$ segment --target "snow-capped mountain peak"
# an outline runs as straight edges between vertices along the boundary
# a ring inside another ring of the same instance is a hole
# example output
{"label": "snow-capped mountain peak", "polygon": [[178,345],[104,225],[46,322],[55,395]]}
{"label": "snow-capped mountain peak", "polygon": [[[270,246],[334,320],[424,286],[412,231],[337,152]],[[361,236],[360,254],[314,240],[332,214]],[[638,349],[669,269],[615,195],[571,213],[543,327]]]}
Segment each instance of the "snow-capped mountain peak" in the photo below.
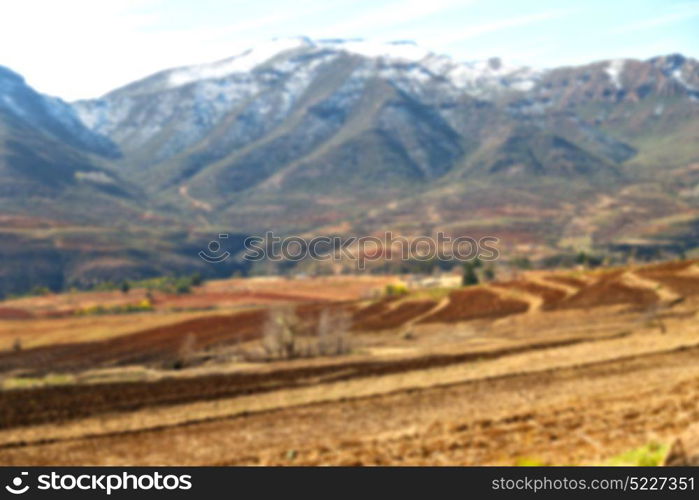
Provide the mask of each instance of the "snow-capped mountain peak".
{"label": "snow-capped mountain peak", "polygon": [[169,75],[169,84],[173,87],[184,85],[200,80],[222,78],[232,74],[250,72],[256,67],[282,53],[293,50],[312,47],[313,43],[309,39],[301,37],[283,38],[274,39],[246,50],[238,55],[216,62],[190,66],[172,70]]}
{"label": "snow-capped mountain peak", "polygon": [[158,145],[157,157],[158,161],[175,155],[203,138],[227,116],[233,112],[256,117],[258,131],[249,125],[240,135],[259,133],[285,119],[311,88],[324,88],[341,71],[345,82],[335,97],[348,109],[371,81],[380,80],[421,102],[456,98],[464,93],[486,98],[505,90],[526,90],[532,86],[537,75],[528,70],[503,64],[499,59],[469,63],[459,63],[446,56],[436,54],[410,41],[374,42],[361,39],[329,39],[313,40],[303,37],[273,39],[221,61],[165,70],[115,91],[101,99],[73,103],[83,123],[90,129],[131,147],[143,148],[165,130],[164,125],[177,116],[174,135]]}
{"label": "snow-capped mountain peak", "polygon": [[[552,107],[568,105],[576,99],[589,100],[588,91],[603,98],[615,99],[627,93],[610,91],[610,85],[622,86],[635,78],[628,71],[647,71],[649,62],[605,62],[585,68],[566,68],[544,71],[509,64],[495,57],[484,61],[460,62],[406,41],[376,43],[360,39],[334,39],[314,40],[298,37],[275,39],[218,62],[165,70],[112,92],[101,99],[77,102],[72,105],[85,126],[94,132],[108,137],[121,147],[124,153],[142,159],[144,167],[165,162],[197,146],[212,152],[204,156],[218,159],[266,137],[284,124],[307,118],[318,120],[303,132],[321,135],[350,120],[354,125],[347,130],[358,130],[370,120],[365,113],[394,107],[388,96],[433,110],[441,119],[459,121],[452,111],[476,98],[480,101],[509,101],[508,111],[518,115],[541,113]],[[694,70],[674,59],[658,62],[677,82],[681,78],[687,85],[695,85]],[[197,159],[184,168],[196,171],[204,160]],[[221,143],[211,147],[211,136]]]}
{"label": "snow-capped mountain peak", "polygon": [[30,87],[22,76],[5,67],[0,66],[0,110],[8,113],[20,120],[48,134],[79,148],[113,157],[118,153],[116,147],[106,138],[96,134],[85,126],[72,106],[61,99],[40,94]]}
{"label": "snow-capped mountain peak", "polygon": [[417,45],[414,41],[406,40],[383,42],[374,42],[361,39],[325,39],[314,42],[314,45],[319,48],[343,51],[371,58],[382,58],[399,62],[419,62],[434,54],[426,49]]}
{"label": "snow-capped mountain peak", "polygon": [[[524,91],[533,85],[539,73],[529,68],[505,64],[497,57],[485,61],[459,62],[447,56],[437,54],[411,41],[406,40],[383,42],[376,42],[363,39],[326,39],[312,40],[306,37],[294,37],[292,38],[278,38],[255,46],[235,56],[216,62],[183,67],[166,71],[149,79],[157,85],[144,87],[151,91],[177,87],[194,83],[199,81],[220,79],[239,74],[247,74],[275,59],[283,59],[286,55],[301,52],[307,55],[324,55],[329,59],[343,53],[359,56],[383,64],[384,66],[412,64],[420,66],[427,73],[444,78],[457,88],[476,95],[484,95],[510,83],[518,84],[514,87]],[[284,64],[279,69],[292,70],[299,69],[297,64]],[[506,82],[509,77],[512,81]]]}
{"label": "snow-capped mountain peak", "polygon": [[370,58],[380,58],[393,62],[418,62],[435,55],[411,41],[373,42],[362,39],[330,39],[312,40],[306,37],[293,37],[289,38],[276,38],[248,49],[232,57],[217,62],[188,66],[168,71],[168,85],[173,88],[202,80],[223,78],[236,73],[247,73],[275,58],[285,53],[298,50],[305,50],[311,52],[325,51],[344,52]]}

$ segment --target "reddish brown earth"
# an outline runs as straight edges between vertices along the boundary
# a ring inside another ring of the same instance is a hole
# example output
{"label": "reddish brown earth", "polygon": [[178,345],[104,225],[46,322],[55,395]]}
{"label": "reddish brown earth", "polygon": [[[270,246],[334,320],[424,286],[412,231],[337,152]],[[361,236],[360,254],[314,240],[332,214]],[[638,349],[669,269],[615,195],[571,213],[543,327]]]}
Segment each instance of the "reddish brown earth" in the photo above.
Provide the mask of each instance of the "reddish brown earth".
{"label": "reddish brown earth", "polygon": [[[371,302],[360,296],[345,300],[341,285],[331,283],[333,302],[313,300],[313,283],[304,282],[305,292],[293,296],[293,282],[285,282],[283,291],[255,290],[256,300],[272,300],[253,309],[202,312],[189,319],[109,338],[0,353],[0,371],[13,381],[13,370],[41,374],[71,372],[78,382],[83,371],[112,367],[111,373],[147,366],[159,376],[134,382],[71,383],[0,391],[0,464],[174,464],[510,464],[529,459],[554,464],[597,462],[653,441],[663,442],[699,419],[699,327],[694,319],[699,312],[699,278],[693,261],[635,268],[580,272],[580,280],[567,272],[525,273],[516,280],[439,293],[421,292]],[[200,365],[175,371],[161,369],[188,351],[203,357],[242,342],[257,346],[271,307],[294,308],[299,318],[313,327],[325,311],[345,314],[353,321],[355,349],[350,355],[254,364],[242,361]],[[647,314],[659,303],[658,285],[673,290],[685,299],[668,304],[662,329],[649,322]],[[42,298],[36,306],[50,311],[52,298]],[[1,319],[11,326],[39,321]],[[566,285],[568,291],[545,285],[546,280]],[[532,296],[542,298],[542,308],[533,307]],[[400,334],[407,325],[414,333],[410,337]],[[221,291],[209,289],[210,298]],[[225,292],[216,300],[229,300]],[[53,320],[41,319],[48,328]]]}
{"label": "reddish brown earth", "polygon": [[113,366],[173,360],[180,356],[182,347],[186,345],[188,349],[199,350],[210,348],[223,344],[251,340],[260,336],[266,312],[257,310],[226,316],[212,316],[190,320],[172,325],[154,328],[132,334],[99,341],[41,347],[13,353],[5,352],[0,354],[0,371],[20,369],[36,373],[50,371],[76,371],[102,365]]}
{"label": "reddish brown earth", "polygon": [[589,308],[614,305],[627,304],[642,308],[655,304],[658,300],[658,296],[652,291],[646,289],[634,288],[617,281],[617,277],[611,277],[605,276],[605,278],[582,289],[573,295],[549,306],[549,309],[562,309]]}
{"label": "reddish brown earth", "polygon": [[28,311],[22,309],[16,308],[0,308],[0,320],[5,319],[5,320],[24,319],[30,319],[34,317],[34,315]]}
{"label": "reddish brown earth", "polygon": [[435,354],[405,359],[381,361],[338,361],[328,364],[267,371],[263,373],[238,373],[222,375],[210,375],[188,378],[170,378],[148,383],[138,382],[93,384],[81,386],[64,386],[0,392],[0,429],[36,423],[69,421],[77,418],[117,411],[129,411],[141,408],[196,401],[221,399],[236,396],[255,394],[317,384],[320,378],[324,383],[382,376],[448,366],[471,361],[496,359],[546,348],[551,348],[625,337],[626,332],[600,338],[574,337],[503,348],[453,354]]}
{"label": "reddish brown earth", "polygon": [[361,311],[355,324],[355,329],[360,330],[381,330],[401,327],[406,323],[428,312],[436,306],[438,302],[431,300],[407,300],[390,309],[383,308],[378,311],[374,310],[374,314],[367,314],[365,310]]}
{"label": "reddish brown earth", "polygon": [[494,286],[501,288],[518,290],[538,296],[542,298],[543,302],[542,306],[544,309],[551,308],[566,297],[566,292],[562,290],[545,286],[537,283],[522,281],[509,281],[511,282],[495,283]]}
{"label": "reddish brown earth", "polygon": [[695,295],[699,293],[699,275],[677,275],[673,273],[665,271],[649,271],[644,273],[638,273],[642,276],[658,283],[681,295]]}
{"label": "reddish brown earth", "polygon": [[441,322],[448,323],[478,319],[491,319],[503,317],[508,315],[526,312],[530,306],[527,302],[511,299],[504,299],[495,293],[482,288],[474,288],[474,289],[452,292],[449,297],[449,305],[419,321],[423,323],[430,323]]}
{"label": "reddish brown earth", "polygon": [[570,287],[579,288],[585,287],[587,284],[587,282],[583,280],[568,276],[552,275],[548,275],[544,277],[546,280],[556,282]]}
{"label": "reddish brown earth", "polygon": [[674,261],[642,266],[633,271],[643,276],[649,276],[658,273],[675,273],[687,270],[687,269],[697,263],[694,261],[687,260],[683,261]]}

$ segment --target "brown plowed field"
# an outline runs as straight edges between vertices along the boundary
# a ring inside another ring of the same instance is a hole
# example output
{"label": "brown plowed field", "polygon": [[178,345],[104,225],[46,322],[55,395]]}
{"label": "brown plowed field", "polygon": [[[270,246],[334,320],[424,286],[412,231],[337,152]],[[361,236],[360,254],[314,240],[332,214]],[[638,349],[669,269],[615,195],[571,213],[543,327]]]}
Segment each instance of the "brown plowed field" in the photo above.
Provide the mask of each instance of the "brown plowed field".
{"label": "brown plowed field", "polygon": [[377,301],[359,309],[354,315],[354,320],[357,321],[375,316],[382,314],[386,312],[390,309],[391,304],[398,299],[395,297],[389,297]]}
{"label": "brown plowed field", "polygon": [[[512,281],[455,290],[419,291],[413,295],[367,302],[359,298],[340,300],[341,281],[324,281],[337,295],[333,302],[284,300],[243,310],[180,313],[175,322],[166,324],[167,312],[124,315],[129,325],[143,317],[143,329],[106,337],[76,336],[89,341],[50,344],[44,338],[38,347],[12,351],[10,340],[26,325],[80,327],[82,319],[5,319],[5,351],[0,352],[0,372],[11,389],[0,390],[0,465],[71,465],[386,464],[513,464],[524,461],[558,464],[601,463],[615,455],[655,441],[665,443],[699,418],[699,327],[695,320],[699,307],[696,298],[668,302],[661,328],[648,320],[647,313],[660,300],[653,283],[689,296],[699,283],[689,268],[676,263],[633,270],[642,280],[622,269],[582,273],[581,280],[551,271],[543,278],[578,290],[574,292],[545,286],[540,273]],[[252,346],[260,339],[270,308],[291,306],[302,321],[314,326],[325,310],[344,313],[353,321],[353,351],[347,355],[254,363],[214,356],[218,349],[244,342]],[[173,371],[162,364],[182,357],[183,349],[197,353],[206,363]],[[148,376],[137,382],[117,378],[146,365]],[[13,370],[34,373],[44,385],[26,386],[34,379],[14,377]],[[50,382],[54,373],[72,373],[68,381]],[[50,310],[50,298],[42,297],[41,310]],[[313,291],[311,279],[303,281],[304,293]],[[401,335],[399,329],[409,325],[413,335]],[[109,316],[110,325],[121,325],[118,318]]]}
{"label": "brown plowed field", "polygon": [[526,281],[513,281],[509,282],[495,283],[494,286],[502,288],[518,290],[541,297],[543,300],[542,308],[545,309],[551,308],[566,297],[566,292],[562,290],[545,286],[537,283]]}
{"label": "brown plowed field", "polygon": [[665,274],[670,273],[677,273],[686,270],[697,262],[688,260],[686,261],[673,261],[641,266],[633,271],[643,276],[659,273]]}
{"label": "brown plowed field", "polygon": [[[156,364],[169,363],[178,358],[183,350],[200,351],[260,338],[266,317],[266,309],[261,308],[229,315],[211,315],[147,329],[102,340],[51,345],[14,352],[0,352],[0,373],[12,370],[23,370],[29,373],[44,373],[50,371],[77,371],[103,366],[121,366],[133,364]],[[309,302],[293,306],[298,316],[313,329],[323,311],[345,311],[352,316],[352,328],[356,331],[379,331],[399,328],[427,314],[419,323],[449,323],[495,319],[523,313],[530,307],[528,302],[496,293],[486,287],[473,287],[452,292],[445,307],[436,308],[437,302],[429,299],[414,300],[389,297],[361,307],[354,301],[336,302]],[[651,289],[636,288],[620,281],[623,270],[615,270],[590,274],[594,282],[575,281],[581,288],[570,297],[562,290],[524,279],[492,284],[496,288],[538,296],[543,299],[542,310],[588,309],[602,306],[627,305],[642,309],[655,304],[659,298]],[[652,274],[652,279],[685,295],[699,292],[699,277],[672,274],[664,267],[655,266],[646,272]],[[559,278],[570,284],[570,277],[551,275],[547,279]],[[25,316],[27,311],[11,309],[14,314]],[[687,269],[674,262],[670,269]],[[282,305],[294,303],[286,300]],[[428,314],[435,307],[435,313]]]}
{"label": "brown plowed field", "polygon": [[475,288],[450,293],[449,304],[435,313],[421,320],[420,323],[448,323],[465,321],[477,319],[492,319],[514,314],[527,312],[529,303],[519,300],[502,298],[497,294],[483,288]]}
{"label": "brown plowed field", "polygon": [[615,280],[615,278],[605,277],[607,278],[583,288],[573,295],[549,306],[550,309],[592,308],[606,306],[628,304],[638,308],[645,308],[656,303],[659,300],[657,294],[650,290],[632,287]]}
{"label": "brown plowed field", "polygon": [[696,263],[693,261],[680,261],[676,262],[670,262],[642,267],[633,271],[638,275],[642,277],[656,282],[681,295],[695,295],[699,293],[699,274],[693,274],[689,272],[689,268]]}
{"label": "brown plowed field", "polygon": [[409,300],[401,303],[392,308],[375,313],[366,315],[365,317],[359,316],[355,323],[355,329],[360,330],[380,330],[396,328],[403,326],[408,322],[428,312],[436,306],[438,302],[431,300]]}
{"label": "brown plowed field", "polygon": [[171,360],[177,358],[184,346],[190,349],[199,350],[224,344],[254,339],[260,336],[266,312],[257,310],[226,316],[210,316],[147,330],[102,341],[98,341],[42,347],[15,352],[0,352],[0,372],[16,369],[21,369],[36,373],[51,371],[76,371],[102,365],[121,365],[145,363]]}
{"label": "brown plowed field", "polygon": [[470,381],[464,383],[307,405],[163,428],[41,442],[0,445],[0,460],[6,465],[145,464],[199,464],[203,465],[268,464],[307,465],[327,464],[346,465],[397,464],[514,464],[523,459],[552,464],[576,464],[597,462],[652,441],[667,441],[699,418],[699,364],[695,348],[562,368]]}
{"label": "brown plowed field", "polygon": [[587,286],[587,282],[581,279],[575,278],[570,276],[558,275],[547,275],[545,278],[546,280],[558,283],[571,287],[576,288],[582,288]]}
{"label": "brown plowed field", "polygon": [[660,275],[658,274],[654,274],[648,277],[677,293],[686,296],[699,294],[699,275],[695,276],[680,276],[665,274]]}
{"label": "brown plowed field", "polygon": [[[190,294],[158,294],[153,304],[159,309],[193,309],[210,307],[215,304],[222,305],[263,305],[293,302],[299,303],[311,300],[318,301],[324,301],[320,298],[314,297],[288,292],[284,293],[265,291],[238,291],[234,292],[209,292]],[[329,299],[323,302],[330,302]]]}
{"label": "brown plowed field", "polygon": [[34,315],[28,311],[22,309],[16,308],[0,308],[0,320],[26,319],[30,319],[34,317]]}
{"label": "brown plowed field", "polygon": [[349,319],[357,308],[356,304],[351,302],[337,302],[335,303],[318,303],[300,304],[294,308],[295,313],[302,321],[306,322],[310,325],[316,325],[320,319],[321,315],[325,312],[333,314],[346,314]]}
{"label": "brown plowed field", "polygon": [[492,359],[545,348],[550,348],[623,337],[626,333],[601,337],[574,337],[490,350],[450,354],[431,355],[400,360],[341,362],[325,365],[305,367],[260,373],[245,373],[205,376],[193,378],[168,378],[154,382],[133,382],[64,386],[0,392],[0,429],[47,422],[60,422],[88,416],[118,411],[127,411],[148,407],[205,400],[212,400],[316,384],[321,379],[324,383],[414,371],[447,366],[471,361]]}

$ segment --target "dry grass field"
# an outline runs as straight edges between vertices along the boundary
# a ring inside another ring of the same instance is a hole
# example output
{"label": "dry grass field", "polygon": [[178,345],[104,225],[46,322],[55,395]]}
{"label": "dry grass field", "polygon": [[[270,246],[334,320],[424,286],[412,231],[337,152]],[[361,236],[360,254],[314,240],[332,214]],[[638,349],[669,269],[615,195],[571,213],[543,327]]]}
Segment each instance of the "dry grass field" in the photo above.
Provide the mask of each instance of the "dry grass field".
{"label": "dry grass field", "polygon": [[[146,298],[145,292],[87,292],[10,300],[0,303],[0,463],[4,465],[215,465],[226,464],[353,465],[392,464],[604,464],[623,453],[650,444],[664,445],[699,418],[699,264],[690,261],[591,271],[529,271],[509,281],[452,289],[415,289],[392,297],[381,296],[387,284],[397,282],[399,277],[359,277],[235,279],[206,283],[189,294],[150,294],[154,307],[144,312],[83,314],[88,307],[136,303]],[[290,356],[271,356],[267,346],[275,310],[293,316],[303,349]],[[336,337],[342,328],[343,352],[309,348]]]}

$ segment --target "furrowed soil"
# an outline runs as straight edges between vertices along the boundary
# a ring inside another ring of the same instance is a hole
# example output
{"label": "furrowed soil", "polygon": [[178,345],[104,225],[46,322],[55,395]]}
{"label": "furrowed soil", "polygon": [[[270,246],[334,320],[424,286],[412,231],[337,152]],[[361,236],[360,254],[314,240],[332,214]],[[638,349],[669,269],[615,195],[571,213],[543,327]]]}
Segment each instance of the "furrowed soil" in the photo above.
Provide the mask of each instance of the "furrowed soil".
{"label": "furrowed soil", "polygon": [[[311,465],[434,464],[594,464],[650,442],[665,443],[699,419],[699,296],[699,271],[694,261],[598,271],[527,272],[513,280],[454,290],[414,290],[402,297],[367,299],[370,286],[345,279],[345,286],[329,280],[299,285],[302,293],[294,294],[292,283],[246,281],[207,284],[207,294],[215,298],[213,310],[164,322],[162,310],[143,314],[143,329],[136,328],[132,319],[109,317],[118,331],[103,335],[74,332],[76,341],[50,343],[46,334],[30,328],[35,321],[46,329],[67,319],[38,317],[38,309],[16,303],[0,304],[15,316],[0,320],[0,333],[19,323],[28,325],[27,344],[42,335],[37,347],[9,348],[0,353],[0,370],[6,388],[0,392],[0,463],[4,465],[218,465],[241,464]],[[329,315],[344,314],[352,344],[351,352],[343,355],[258,362],[220,355],[234,348],[258,348],[272,306],[292,310],[312,331]],[[239,293],[242,286],[261,302],[234,306],[229,294]],[[167,370],[168,363],[182,357],[185,349],[202,363]],[[268,292],[284,295],[270,306]],[[370,285],[381,290],[388,280]],[[30,316],[17,317],[18,307]],[[41,311],[52,307],[44,299]]]}

